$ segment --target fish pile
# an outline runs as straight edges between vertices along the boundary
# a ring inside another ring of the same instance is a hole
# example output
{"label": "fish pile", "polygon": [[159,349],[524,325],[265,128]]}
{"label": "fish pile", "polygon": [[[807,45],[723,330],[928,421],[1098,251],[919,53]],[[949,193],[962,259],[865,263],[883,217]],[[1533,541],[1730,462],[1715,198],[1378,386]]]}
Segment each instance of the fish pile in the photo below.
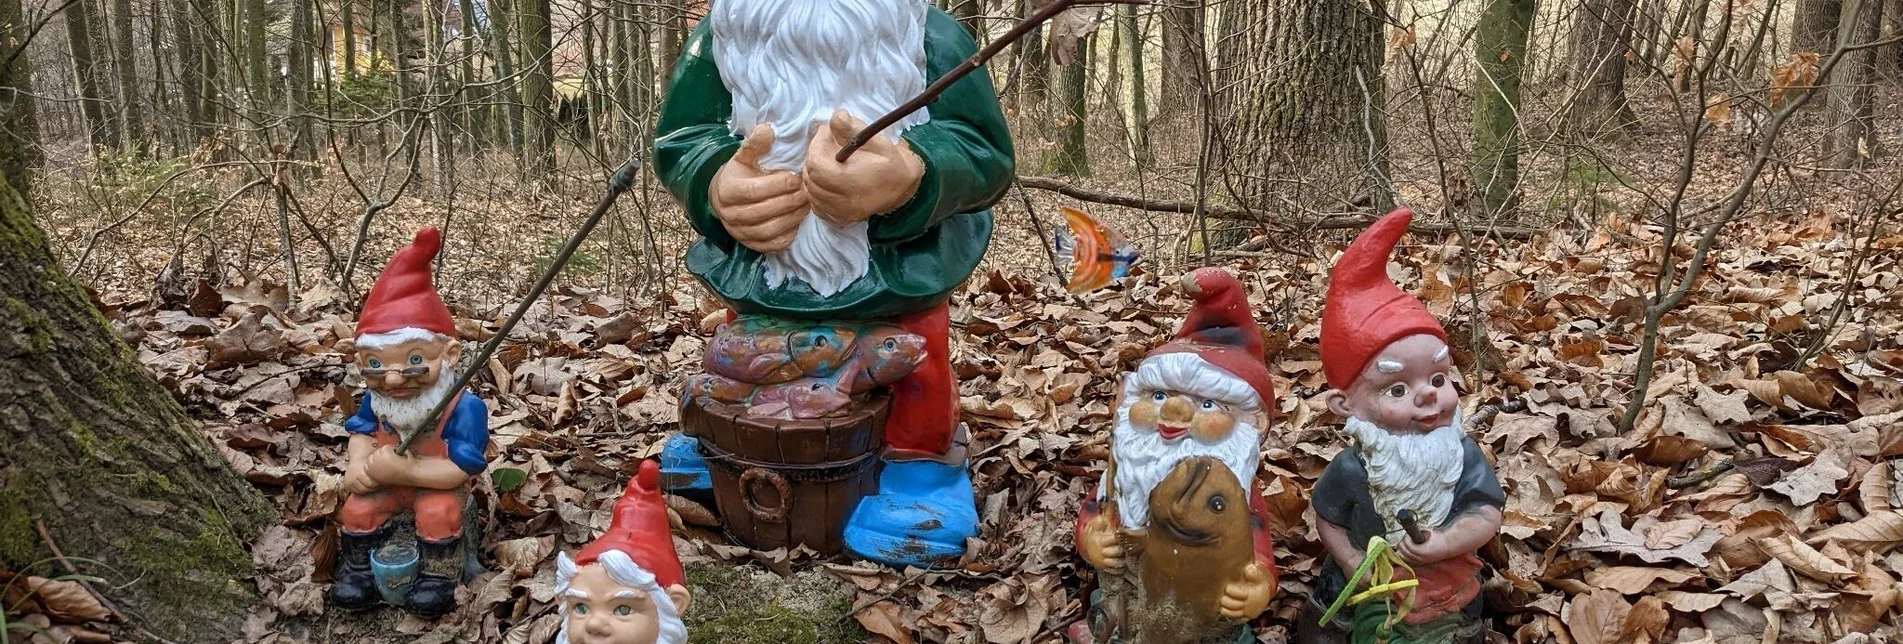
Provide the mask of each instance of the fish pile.
{"label": "fish pile", "polygon": [[880,387],[895,383],[915,370],[925,359],[925,338],[892,325],[863,322],[807,322],[748,315],[721,326],[704,354],[703,365],[706,372],[688,379],[685,400],[701,399],[746,407],[748,416],[787,419],[816,419],[841,414],[855,400]]}

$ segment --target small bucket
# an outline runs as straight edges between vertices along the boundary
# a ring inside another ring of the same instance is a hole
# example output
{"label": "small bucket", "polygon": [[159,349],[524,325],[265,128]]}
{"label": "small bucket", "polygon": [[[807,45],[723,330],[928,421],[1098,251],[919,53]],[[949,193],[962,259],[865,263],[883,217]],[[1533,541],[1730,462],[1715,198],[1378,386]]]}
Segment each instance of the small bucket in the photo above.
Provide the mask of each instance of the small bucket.
{"label": "small bucket", "polygon": [[417,579],[420,567],[420,552],[413,543],[401,542],[390,542],[374,551],[371,558],[371,567],[379,592],[385,601],[393,605],[403,605],[406,600],[408,591]]}

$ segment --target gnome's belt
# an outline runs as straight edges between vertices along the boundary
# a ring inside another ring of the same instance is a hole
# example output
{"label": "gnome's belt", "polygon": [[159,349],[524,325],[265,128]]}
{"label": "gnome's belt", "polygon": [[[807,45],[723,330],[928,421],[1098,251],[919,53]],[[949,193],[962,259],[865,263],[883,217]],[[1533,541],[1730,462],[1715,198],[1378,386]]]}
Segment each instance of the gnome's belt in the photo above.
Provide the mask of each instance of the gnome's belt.
{"label": "gnome's belt", "polygon": [[751,469],[760,469],[775,472],[790,482],[807,483],[824,483],[845,480],[864,467],[880,453],[875,449],[848,460],[816,464],[794,464],[774,463],[751,460],[726,451],[704,440],[700,444],[706,461],[730,474],[740,475]]}

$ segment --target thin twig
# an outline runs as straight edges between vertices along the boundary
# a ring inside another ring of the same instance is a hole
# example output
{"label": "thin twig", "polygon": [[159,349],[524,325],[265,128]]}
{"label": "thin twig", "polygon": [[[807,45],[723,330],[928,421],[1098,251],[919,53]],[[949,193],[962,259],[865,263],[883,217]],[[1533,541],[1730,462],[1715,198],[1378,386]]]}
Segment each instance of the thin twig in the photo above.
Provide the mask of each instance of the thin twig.
{"label": "thin twig", "polygon": [[111,613],[117,623],[128,623],[127,618],[116,606],[101,593],[94,588],[60,550],[41,519],[35,517],[34,524],[37,532],[58,563],[90,594],[104,607]]}
{"label": "thin twig", "polygon": [[1047,237],[1041,221],[1028,194],[1021,182],[1014,178],[1013,184],[1016,188],[1026,212],[1033,226],[1034,231],[1049,261],[1053,273],[1060,285],[1066,284],[1066,277],[1062,270],[1060,261],[1053,246],[1054,237]]}

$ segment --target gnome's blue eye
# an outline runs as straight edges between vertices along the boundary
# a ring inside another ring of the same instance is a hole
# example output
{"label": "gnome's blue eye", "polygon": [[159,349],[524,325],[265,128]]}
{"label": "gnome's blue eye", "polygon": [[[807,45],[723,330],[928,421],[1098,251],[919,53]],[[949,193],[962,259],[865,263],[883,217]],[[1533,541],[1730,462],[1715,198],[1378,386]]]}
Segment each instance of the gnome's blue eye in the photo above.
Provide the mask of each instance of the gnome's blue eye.
{"label": "gnome's blue eye", "polygon": [[633,612],[632,606],[622,605],[615,608],[614,614],[618,616],[630,616]]}
{"label": "gnome's blue eye", "polygon": [[577,603],[573,605],[572,609],[575,614],[582,615],[586,615],[589,611],[587,604]]}
{"label": "gnome's blue eye", "polygon": [[368,366],[373,369],[379,369],[383,366],[380,360],[372,358],[367,361]]}
{"label": "gnome's blue eye", "polygon": [[423,357],[420,355],[411,355],[408,360],[409,364],[414,365],[421,365],[423,362]]}
{"label": "gnome's blue eye", "polygon": [[1207,411],[1215,410],[1217,407],[1217,403],[1212,400],[1204,399],[1200,405],[1201,409]]}
{"label": "gnome's blue eye", "polygon": [[1161,391],[1157,391],[1152,394],[1153,401],[1160,403],[1166,400],[1168,396],[1165,392]]}

